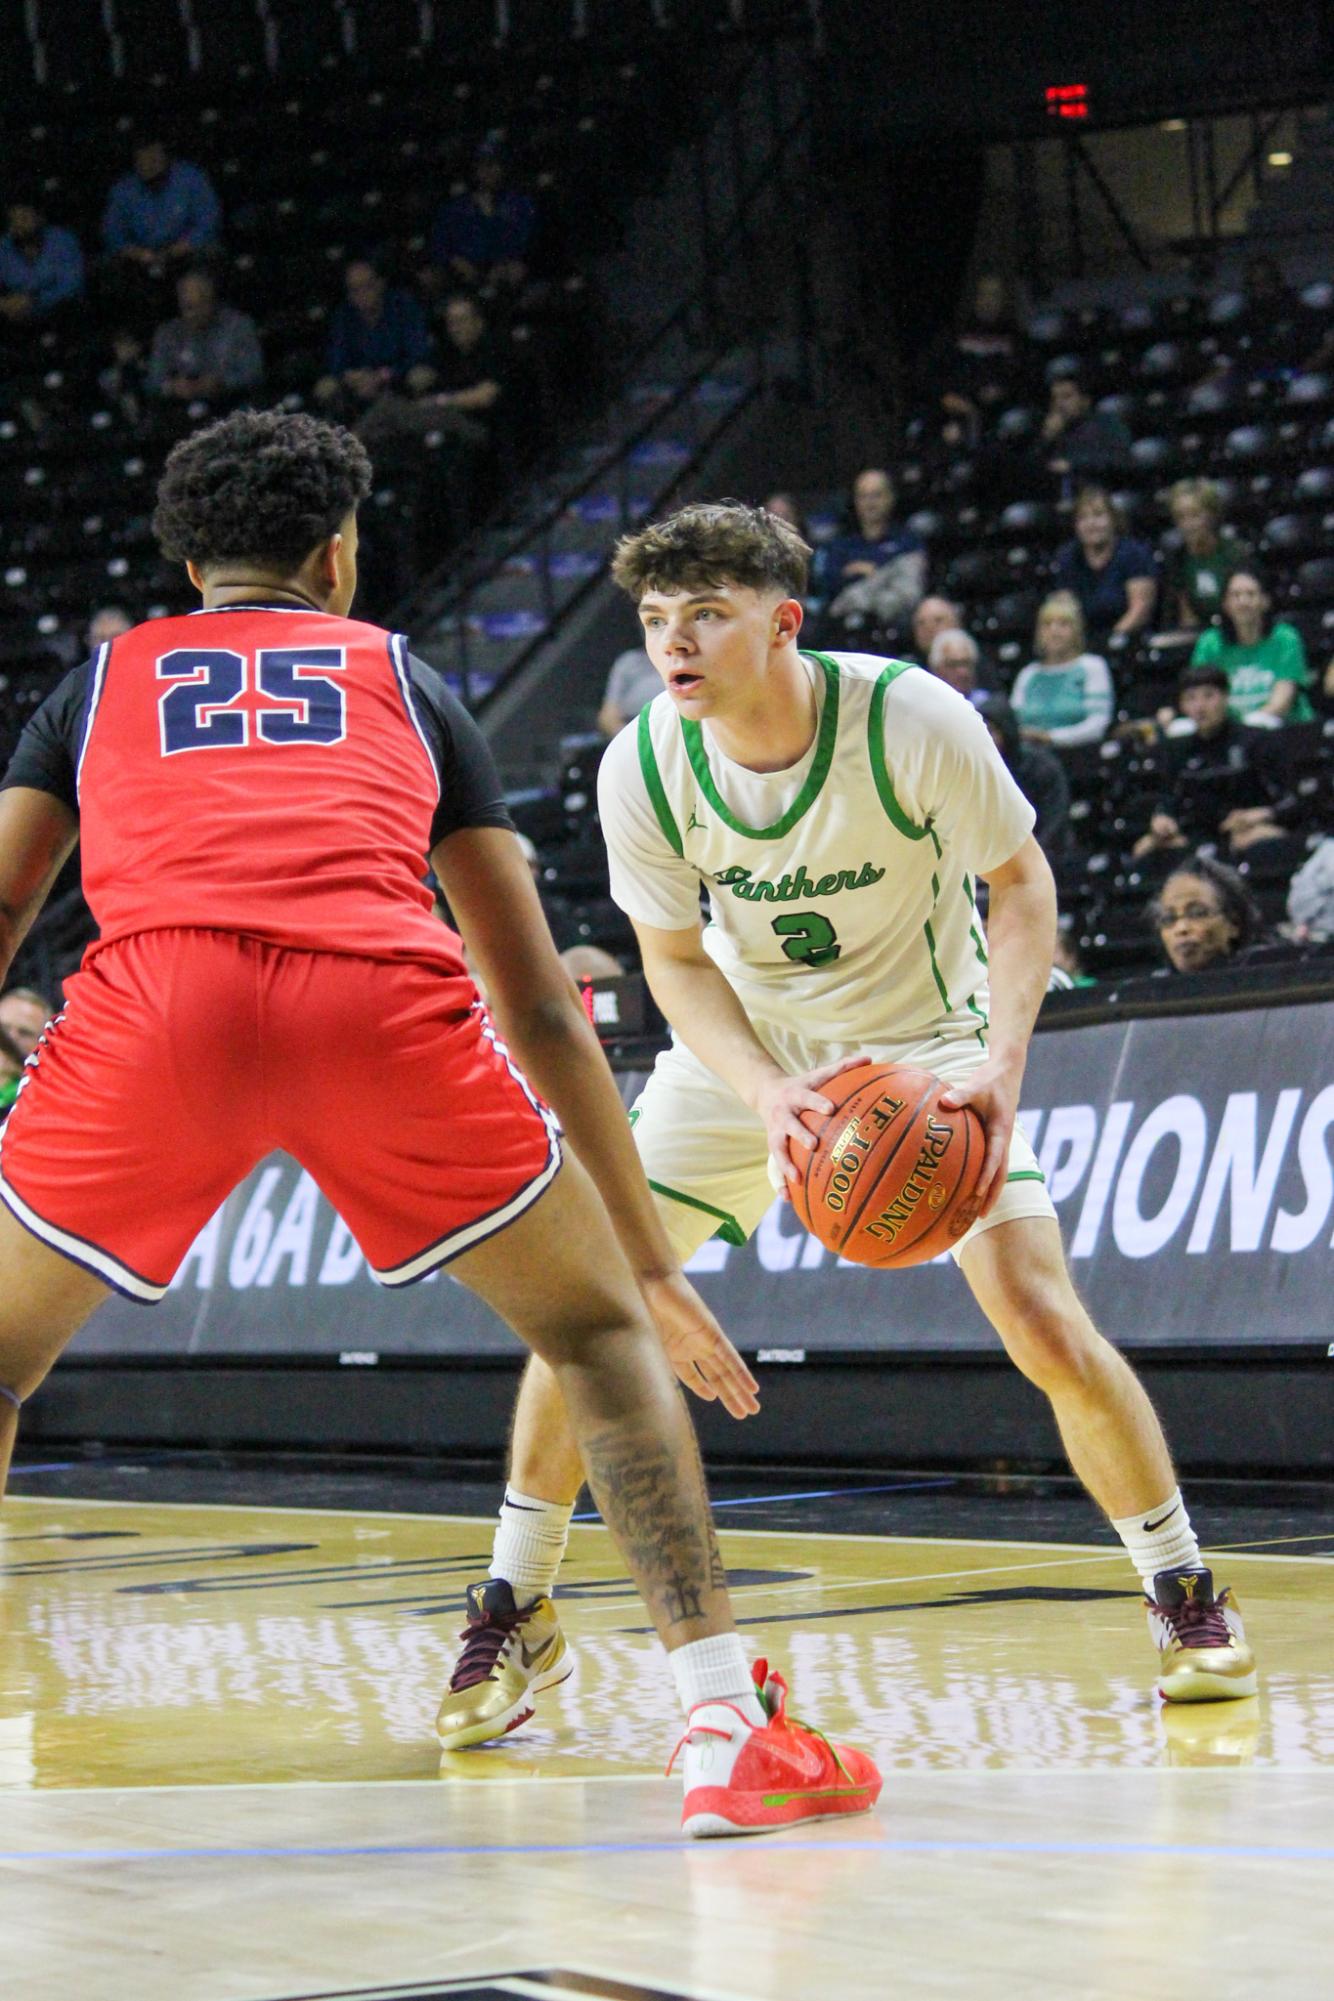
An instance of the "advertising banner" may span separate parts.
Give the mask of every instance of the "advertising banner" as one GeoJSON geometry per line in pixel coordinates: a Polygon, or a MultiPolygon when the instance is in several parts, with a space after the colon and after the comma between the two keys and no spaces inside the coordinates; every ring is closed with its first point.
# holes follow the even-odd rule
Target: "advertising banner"
{"type": "MultiPolygon", "coordinates": [[[[1122,1347],[1305,1344],[1334,1342],[1334,1001],[1310,1005],[1113,1023],[1037,1034],[1030,1055],[1022,1115],[1057,1209],[1076,1280],[1097,1322],[1122,1347]]],[[[75,1346],[84,1355],[318,1356],[479,1355],[515,1352],[513,1336],[447,1274],[396,1292],[375,1285],[350,1234],[297,1163],[276,1155],[256,1168],[197,1239],[164,1302],[150,1308],[115,1299],[98,1312],[75,1346]]],[[[778,1200],[744,1249],[710,1241],[690,1267],[701,1292],[743,1350],[976,1350],[996,1343],[949,1256],[901,1273],[875,1273],[838,1260],[801,1229],[788,1206],[778,1200]]],[[[629,1101],[643,1078],[622,1079],[629,1101]]]]}

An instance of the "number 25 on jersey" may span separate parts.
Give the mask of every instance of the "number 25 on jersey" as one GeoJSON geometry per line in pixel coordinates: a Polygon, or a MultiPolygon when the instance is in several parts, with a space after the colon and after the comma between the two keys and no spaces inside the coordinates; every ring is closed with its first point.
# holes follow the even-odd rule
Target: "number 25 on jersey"
{"type": "Polygon", "coordinates": [[[251,660],[233,649],[180,647],[157,660],[157,679],[174,683],[158,700],[162,756],[195,750],[244,748],[255,740],[272,745],[337,743],[346,736],[346,702],[343,688],[329,676],[345,668],[345,655],[342,647],[261,648],[251,660]],[[245,693],[251,669],[255,691],[273,706],[252,708],[236,706],[245,693]]]}

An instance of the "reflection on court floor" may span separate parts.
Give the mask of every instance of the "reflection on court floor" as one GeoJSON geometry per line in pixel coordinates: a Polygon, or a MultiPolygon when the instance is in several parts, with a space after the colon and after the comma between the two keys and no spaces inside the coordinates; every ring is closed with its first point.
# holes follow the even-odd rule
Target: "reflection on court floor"
{"type": "Polygon", "coordinates": [[[430,1728],[451,1660],[463,1586],[486,1565],[489,1523],[455,1518],[35,1500],[10,1502],[0,1532],[0,1920],[5,2001],[315,2001],[314,1997],[658,2001],[934,2001],[1126,2001],[1207,1991],[1213,2001],[1313,2001],[1334,1951],[1334,1675],[1328,1643],[1334,1588],[1330,1538],[1217,1557],[1219,1577],[1236,1585],[1262,1654],[1260,1698],[1163,1714],[1137,1596],[1119,1551],[1050,1545],[725,1532],[744,1631],[791,1673],[797,1711],[876,1750],[887,1776],[878,1813],[756,1842],[683,1842],[678,1788],[661,1770],[679,1725],[666,1669],[604,1532],[576,1528],[563,1596],[579,1670],[535,1724],[498,1747],[439,1759],[430,1728]]]}
{"type": "MultiPolygon", "coordinates": [[[[487,1567],[488,1526],[458,1519],[21,1500],[8,1503],[0,1536],[0,1789],[409,1781],[457,1782],[659,1774],[677,1724],[670,1679],[641,1607],[603,1530],[577,1526],[562,1581],[563,1612],[579,1668],[526,1729],[494,1749],[438,1758],[430,1726],[453,1657],[463,1586],[487,1567]]],[[[742,1631],[790,1675],[796,1710],[868,1746],[887,1770],[1140,1768],[1182,1762],[1295,1766],[1334,1763],[1334,1560],[1254,1551],[1215,1555],[1216,1574],[1233,1584],[1262,1651],[1263,1696],[1248,1702],[1165,1712],[1152,1692],[1154,1664],[1134,1583],[1120,1551],[1055,1546],[725,1532],[742,1631]]]]}

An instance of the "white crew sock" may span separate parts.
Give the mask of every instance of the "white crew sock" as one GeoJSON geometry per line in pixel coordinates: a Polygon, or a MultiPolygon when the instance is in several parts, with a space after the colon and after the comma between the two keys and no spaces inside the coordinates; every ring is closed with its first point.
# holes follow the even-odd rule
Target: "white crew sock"
{"type": "Polygon", "coordinates": [[[530,1605],[539,1597],[551,1594],[566,1547],[573,1504],[561,1504],[530,1497],[507,1486],[495,1535],[489,1576],[509,1581],[520,1609],[530,1605]]]}
{"type": "Polygon", "coordinates": [[[1140,1576],[1148,1596],[1152,1597],[1153,1579],[1161,1571],[1203,1569],[1204,1565],[1184,1502],[1178,1488],[1160,1503],[1133,1517],[1112,1521],[1140,1576]]]}
{"type": "Polygon", "coordinates": [[[699,1704],[714,1702],[733,1704],[755,1727],[763,1727],[768,1720],[750,1673],[745,1648],[738,1633],[711,1636],[680,1646],[668,1654],[681,1704],[687,1718],[699,1704]]]}

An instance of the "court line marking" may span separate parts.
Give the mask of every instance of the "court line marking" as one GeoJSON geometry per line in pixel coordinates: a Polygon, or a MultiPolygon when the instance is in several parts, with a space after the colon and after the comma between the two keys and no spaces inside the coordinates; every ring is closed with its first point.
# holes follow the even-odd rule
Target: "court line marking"
{"type": "MultiPolygon", "coordinates": [[[[371,1844],[304,1844],[280,1846],[20,1850],[0,1851],[0,1865],[35,1863],[101,1863],[217,1861],[349,1860],[537,1856],[555,1857],[681,1854],[697,1852],[687,1836],[652,1841],[488,1844],[415,1843],[371,1844]]],[[[781,1852],[847,1852],[904,1856],[1025,1855],[1185,1859],[1220,1861],[1334,1861],[1334,1845],[1277,1844],[1273,1846],[1116,1841],[1024,1840],[1010,1841],[875,1837],[859,1841],[813,1840],[784,1841],[781,1852]]]]}
{"type": "MultiPolygon", "coordinates": [[[[236,1514],[316,1516],[333,1522],[374,1520],[494,1525],[495,1515],[424,1514],[399,1511],[348,1510],[265,1506],[261,1504],[84,1500],[67,1497],[12,1496],[6,1509],[56,1509],[115,1508],[138,1512],[230,1512],[236,1514]]],[[[929,1546],[1062,1551],[1074,1562],[1097,1560],[1125,1560],[1125,1551],[1119,1547],[1015,1538],[875,1535],[861,1532],[722,1529],[719,1534],[761,1540],[789,1539],[835,1543],[871,1543],[879,1545],[929,1546]]],[[[1205,1553],[1215,1552],[1236,1560],[1281,1563],[1329,1562],[1328,1558],[1271,1554],[1250,1545],[1236,1547],[1210,1542],[1204,1546],[1205,1553]]],[[[1330,1531],[1304,1538],[1289,1536],[1272,1538],[1280,1543],[1301,1540],[1329,1541],[1330,1531]]],[[[609,1534],[602,1522],[584,1521],[578,1527],[609,1534]]],[[[944,1576],[988,1573],[939,1573],[944,1576]]],[[[7,1539],[0,1529],[0,1549],[7,1539]]],[[[910,1581],[889,1579],[878,1582],[910,1581]]]]}
{"type": "MultiPolygon", "coordinates": [[[[712,1509],[736,1508],[814,1499],[935,1490],[958,1485],[957,1476],[944,1475],[853,1488],[810,1490],[800,1492],[710,1499],[712,1509]]],[[[597,1509],[572,1515],[570,1526],[592,1524],[606,1526],[597,1509]]]]}
{"type": "MultiPolygon", "coordinates": [[[[252,1794],[260,1801],[286,1791],[316,1792],[353,1791],[375,1795],[388,1790],[480,1786],[483,1790],[503,1786],[615,1784],[665,1785],[662,1772],[645,1770],[616,1773],[590,1774],[547,1772],[506,1774],[479,1780],[454,1779],[428,1772],[418,1779],[308,1780],[68,1787],[0,1786],[0,1797],[32,1806],[66,1804],[73,1808],[92,1798],[116,1798],[130,1803],[144,1797],[179,1795],[252,1794]]],[[[1174,1769],[1159,1762],[1121,1766],[1068,1764],[1033,1767],[1003,1765],[943,1766],[886,1766],[885,1773],[896,1785],[939,1782],[1077,1779],[1081,1785],[1089,1778],[1135,1779],[1160,1778],[1174,1769]]],[[[1247,1766],[1248,1785],[1256,1774],[1271,1778],[1331,1776],[1320,1766],[1269,1763],[1247,1766]]],[[[1231,1781],[1235,1769],[1220,1767],[1206,1773],[1216,1783],[1231,1781]]],[[[1202,1772],[1195,1768],[1187,1781],[1193,1790],[1201,1781],[1202,1772]]]]}

